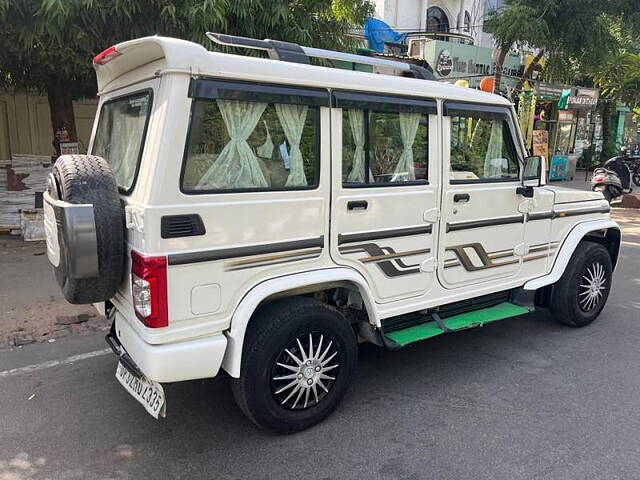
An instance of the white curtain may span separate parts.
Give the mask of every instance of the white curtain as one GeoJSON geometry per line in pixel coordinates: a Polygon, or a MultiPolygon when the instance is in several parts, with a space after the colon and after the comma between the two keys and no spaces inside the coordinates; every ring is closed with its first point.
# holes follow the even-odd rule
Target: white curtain
{"type": "Polygon", "coordinates": [[[267,105],[266,103],[248,102],[225,100],[216,100],[227,130],[231,139],[219,154],[216,160],[199,181],[197,187],[201,189],[212,188],[240,188],[267,187],[268,185],[255,155],[247,141],[257,124],[267,105]]]}
{"type": "Polygon", "coordinates": [[[348,114],[350,127],[355,146],[354,156],[353,157],[352,168],[347,178],[347,182],[358,183],[365,183],[365,154],[364,150],[365,142],[365,112],[361,110],[348,110],[348,114]]]}
{"type": "Polygon", "coordinates": [[[256,149],[256,153],[262,158],[271,159],[272,155],[273,155],[274,145],[269,132],[268,126],[266,121],[263,121],[264,126],[266,131],[266,137],[265,142],[261,146],[256,149]]]}
{"type": "Polygon", "coordinates": [[[503,134],[503,122],[500,120],[492,120],[490,136],[484,163],[484,178],[497,178],[501,177],[508,167],[506,159],[502,158],[503,134]]]}
{"type": "Polygon", "coordinates": [[[418,113],[400,113],[399,118],[401,135],[403,146],[403,151],[397,164],[391,182],[402,181],[408,181],[415,180],[414,162],[413,153],[413,146],[422,114],[418,113]]]}
{"type": "Polygon", "coordinates": [[[276,112],[288,141],[290,146],[289,155],[289,159],[290,171],[285,186],[307,186],[307,181],[304,170],[303,159],[300,147],[300,143],[308,110],[308,106],[304,105],[282,104],[275,104],[276,112]]]}
{"type": "Polygon", "coordinates": [[[133,180],[138,161],[139,152],[141,147],[141,141],[146,120],[146,110],[135,116],[128,116],[113,108],[107,112],[111,117],[111,121],[105,121],[103,130],[109,129],[109,131],[101,131],[96,137],[96,145],[93,151],[102,156],[108,161],[116,179],[118,185],[125,188],[129,188],[133,180]]]}

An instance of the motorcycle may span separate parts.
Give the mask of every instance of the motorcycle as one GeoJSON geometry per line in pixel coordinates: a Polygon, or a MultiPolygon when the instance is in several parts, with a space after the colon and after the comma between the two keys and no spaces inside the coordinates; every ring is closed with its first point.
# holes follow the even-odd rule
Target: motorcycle
{"type": "Polygon", "coordinates": [[[634,184],[640,187],[640,152],[636,151],[629,155],[627,162],[628,167],[631,173],[631,177],[634,184]]]}
{"type": "Polygon", "coordinates": [[[614,199],[632,191],[630,187],[631,173],[621,157],[614,157],[605,162],[603,167],[595,169],[591,181],[591,187],[593,191],[601,191],[609,203],[614,199]]]}

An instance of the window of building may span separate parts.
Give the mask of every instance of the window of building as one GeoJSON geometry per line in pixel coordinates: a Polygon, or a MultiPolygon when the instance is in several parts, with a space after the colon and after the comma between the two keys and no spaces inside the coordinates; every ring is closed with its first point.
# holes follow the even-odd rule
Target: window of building
{"type": "Polygon", "coordinates": [[[368,185],[375,186],[409,183],[413,182],[426,183],[428,176],[428,115],[420,112],[397,112],[356,109],[343,109],[343,142],[342,165],[343,185],[347,187],[368,185]]]}
{"type": "Polygon", "coordinates": [[[477,181],[511,181],[519,179],[519,167],[516,150],[511,135],[508,122],[501,116],[492,117],[485,115],[471,113],[466,115],[456,115],[451,117],[451,151],[450,162],[451,166],[450,179],[451,183],[461,183],[477,181]]]}
{"type": "Polygon", "coordinates": [[[272,102],[195,98],[186,156],[182,178],[183,191],[192,192],[313,188],[318,185],[319,171],[319,107],[308,105],[272,102]]]}
{"type": "Polygon", "coordinates": [[[465,10],[464,17],[463,30],[467,33],[471,31],[471,16],[469,12],[465,10]]]}
{"type": "Polygon", "coordinates": [[[449,22],[446,14],[441,8],[437,7],[429,7],[427,11],[426,32],[449,32],[449,22]]]}

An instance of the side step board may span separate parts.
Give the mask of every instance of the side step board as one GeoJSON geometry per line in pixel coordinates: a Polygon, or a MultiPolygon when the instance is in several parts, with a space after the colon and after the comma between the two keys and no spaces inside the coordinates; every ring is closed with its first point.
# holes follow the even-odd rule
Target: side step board
{"type": "Polygon", "coordinates": [[[426,314],[423,318],[431,320],[406,328],[397,330],[384,334],[386,340],[398,347],[402,347],[418,341],[426,339],[448,332],[462,330],[475,327],[478,327],[491,322],[521,315],[531,311],[529,308],[508,302],[503,302],[493,306],[455,315],[442,319],[434,314],[426,314]]]}

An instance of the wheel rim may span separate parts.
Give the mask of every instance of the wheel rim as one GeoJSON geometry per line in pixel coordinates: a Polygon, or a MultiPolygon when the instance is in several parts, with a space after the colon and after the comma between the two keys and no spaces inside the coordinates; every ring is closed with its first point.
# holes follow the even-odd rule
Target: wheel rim
{"type": "Polygon", "coordinates": [[[595,310],[600,304],[604,296],[607,285],[606,273],[603,265],[599,262],[595,262],[588,267],[582,276],[578,291],[578,302],[582,311],[587,312],[595,310]]]}
{"type": "Polygon", "coordinates": [[[335,383],[340,370],[339,366],[340,354],[335,341],[322,333],[313,332],[300,335],[286,345],[279,354],[272,369],[271,382],[272,394],[280,406],[289,410],[303,410],[315,406],[325,398],[335,383]]]}

